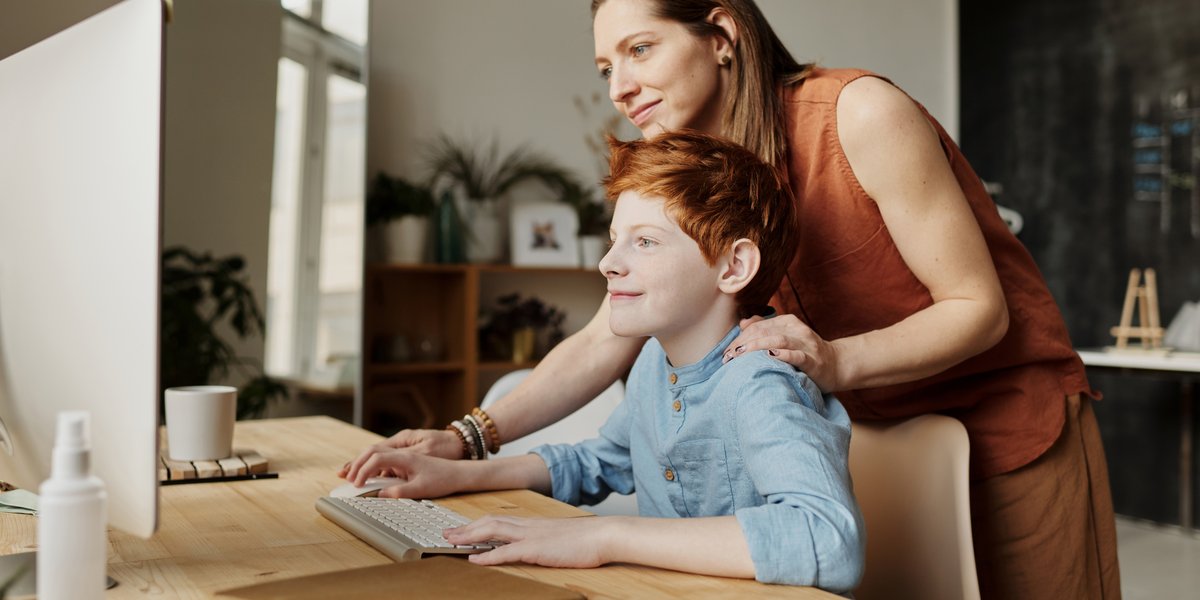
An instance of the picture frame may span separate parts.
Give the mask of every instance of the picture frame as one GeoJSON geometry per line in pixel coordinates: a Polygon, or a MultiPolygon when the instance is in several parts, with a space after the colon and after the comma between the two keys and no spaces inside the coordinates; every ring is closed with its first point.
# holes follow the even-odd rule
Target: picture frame
{"type": "Polygon", "coordinates": [[[550,266],[577,267],[579,263],[578,234],[578,216],[571,206],[564,204],[540,203],[527,203],[513,206],[510,212],[510,243],[512,264],[518,266],[550,266]]]}

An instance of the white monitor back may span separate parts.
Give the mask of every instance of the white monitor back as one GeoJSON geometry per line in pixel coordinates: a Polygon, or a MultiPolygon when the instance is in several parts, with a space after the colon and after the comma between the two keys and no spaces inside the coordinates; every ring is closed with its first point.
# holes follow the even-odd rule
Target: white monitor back
{"type": "Polygon", "coordinates": [[[161,0],[126,0],[74,26],[0,61],[0,415],[10,449],[0,440],[0,478],[33,491],[48,476],[56,413],[70,408],[90,411],[94,472],[107,484],[110,526],[147,538],[157,527],[158,482],[158,352],[161,227],[160,175],[163,21],[161,0]]]}

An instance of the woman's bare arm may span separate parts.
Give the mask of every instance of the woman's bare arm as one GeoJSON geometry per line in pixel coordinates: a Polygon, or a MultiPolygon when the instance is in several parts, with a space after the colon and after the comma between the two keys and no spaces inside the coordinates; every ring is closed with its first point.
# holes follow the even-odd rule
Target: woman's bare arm
{"type": "MultiPolygon", "coordinates": [[[[598,395],[629,369],[644,343],[644,338],[622,338],[612,334],[609,325],[609,305],[607,297],[596,314],[584,328],[557,345],[519,386],[488,409],[503,443],[515,440],[554,423],[578,409],[598,395]]],[[[455,433],[443,430],[408,429],[398,432],[389,438],[362,451],[359,456],[346,463],[338,472],[339,478],[355,472],[373,455],[395,449],[405,448],[418,453],[445,458],[461,458],[462,445],[455,433]]]]}
{"type": "Polygon", "coordinates": [[[1007,331],[1008,313],[1004,295],[982,232],[946,158],[935,130],[913,101],[897,88],[877,78],[863,77],[846,86],[839,99],[837,109],[839,137],[852,170],[867,194],[875,200],[890,234],[907,266],[931,293],[933,304],[886,328],[836,340],[824,340],[793,315],[746,324],[742,335],[730,345],[727,358],[751,350],[774,349],[777,356],[807,373],[826,391],[876,387],[920,379],[940,372],[995,345],[1007,331]]]}
{"type": "Polygon", "coordinates": [[[584,328],[558,344],[514,390],[488,409],[503,442],[518,439],[558,421],[582,407],[628,371],[644,343],[645,338],[623,338],[612,334],[609,325],[609,305],[607,296],[596,314],[584,328]]]}

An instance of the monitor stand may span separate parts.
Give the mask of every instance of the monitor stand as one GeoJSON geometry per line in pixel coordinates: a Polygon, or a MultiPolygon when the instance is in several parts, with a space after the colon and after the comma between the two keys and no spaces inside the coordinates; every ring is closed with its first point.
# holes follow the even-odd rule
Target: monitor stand
{"type": "MultiPolygon", "coordinates": [[[[0,556],[0,597],[18,600],[25,598],[33,598],[36,594],[36,552],[26,552],[0,556]]],[[[113,589],[118,583],[111,577],[107,577],[106,589],[113,589]]]]}

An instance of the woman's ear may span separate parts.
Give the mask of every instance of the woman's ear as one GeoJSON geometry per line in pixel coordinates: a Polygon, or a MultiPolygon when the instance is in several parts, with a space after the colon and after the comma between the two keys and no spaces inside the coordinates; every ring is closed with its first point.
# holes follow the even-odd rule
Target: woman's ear
{"type": "Polygon", "coordinates": [[[718,279],[718,287],[723,293],[732,295],[738,293],[751,282],[759,269],[761,258],[760,250],[756,244],[749,239],[743,238],[734,242],[730,251],[726,256],[726,261],[718,279]]]}
{"type": "Polygon", "coordinates": [[[719,7],[711,10],[706,20],[724,31],[725,36],[714,36],[715,50],[722,64],[726,64],[724,56],[732,59],[738,39],[739,32],[737,24],[726,9],[719,7]]]}

